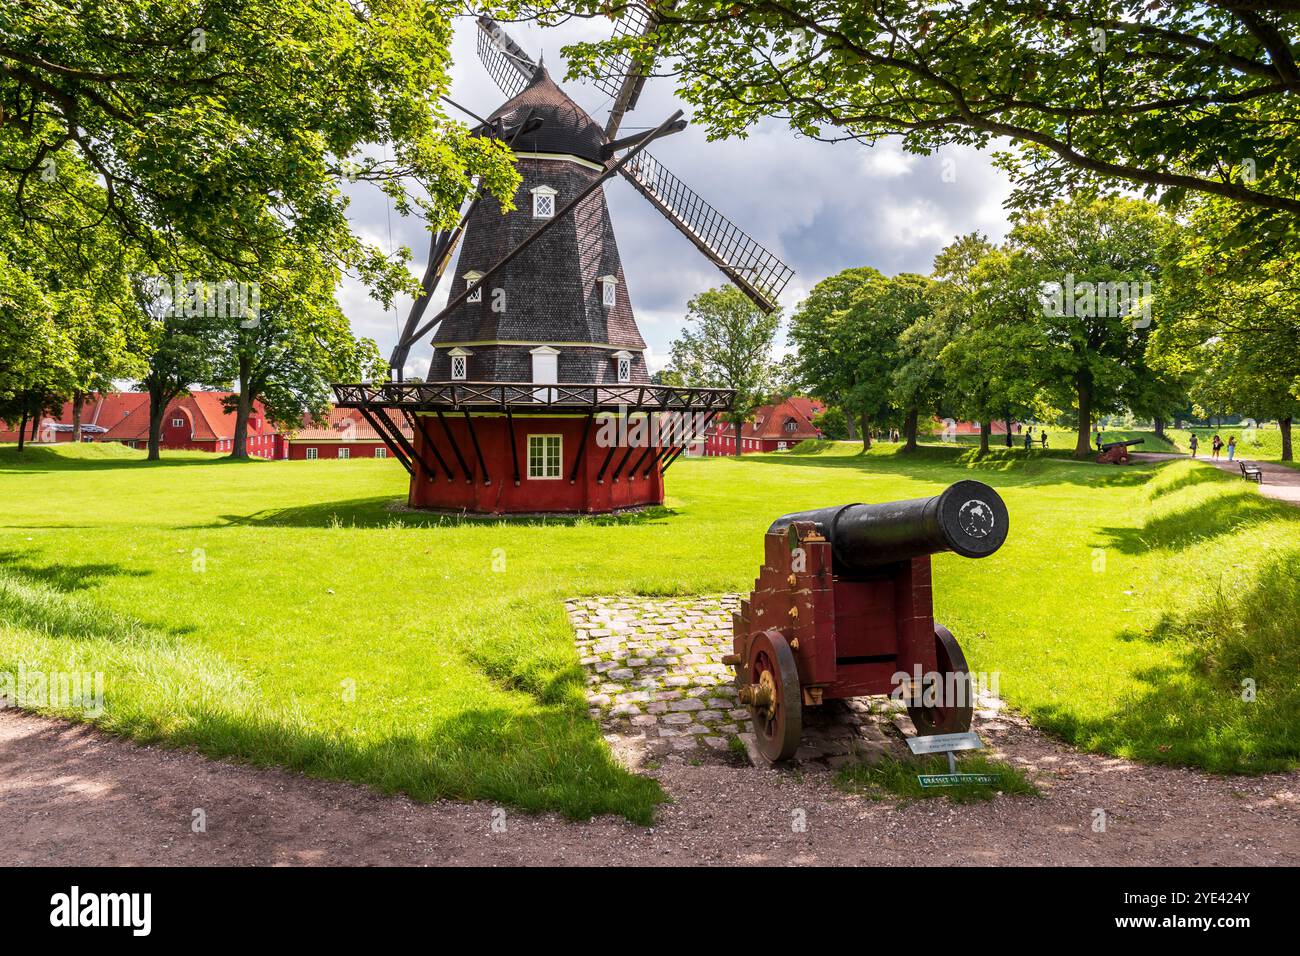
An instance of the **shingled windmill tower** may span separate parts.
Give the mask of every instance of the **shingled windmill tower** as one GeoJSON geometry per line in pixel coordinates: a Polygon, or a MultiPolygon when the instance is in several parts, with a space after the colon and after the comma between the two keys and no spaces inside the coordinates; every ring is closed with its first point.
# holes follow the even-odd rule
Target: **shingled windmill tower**
{"type": "MultiPolygon", "coordinates": [[[[616,139],[622,116],[636,104],[645,76],[632,59],[622,56],[607,64],[596,84],[614,103],[603,127],[579,107],[494,21],[480,17],[478,50],[485,67],[509,99],[475,129],[509,144],[522,180],[509,213],[492,196],[473,197],[456,229],[434,235],[422,288],[390,361],[399,381],[335,386],[339,406],[359,408],[411,474],[410,505],[485,513],[538,512],[600,512],[663,503],[664,473],[716,414],[729,408],[734,395],[726,390],[651,385],[603,189],[604,181],[620,174],[765,311],[770,310],[793,272],[651,157],[645,145],[685,127],[678,113],[648,132],[616,139]],[[411,346],[431,330],[434,351],[425,382],[400,381],[411,346]],[[448,306],[430,319],[423,316],[430,297],[446,272],[450,286],[448,306]],[[394,424],[397,415],[410,421],[415,441],[408,441],[394,424]]],[[[627,8],[614,32],[642,35],[655,27],[652,13],[636,4],[627,8]]]]}

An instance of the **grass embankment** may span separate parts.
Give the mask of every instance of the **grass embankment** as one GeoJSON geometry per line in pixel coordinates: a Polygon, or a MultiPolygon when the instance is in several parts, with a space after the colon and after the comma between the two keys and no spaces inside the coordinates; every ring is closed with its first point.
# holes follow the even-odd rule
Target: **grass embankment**
{"type": "Polygon", "coordinates": [[[429,518],[388,510],[405,493],[406,475],[394,461],[237,463],[179,452],[152,464],[113,446],[0,451],[6,517],[0,529],[0,669],[104,671],[106,730],[428,797],[476,798],[582,818],[607,811],[647,822],[662,794],[655,783],[618,768],[585,709],[583,681],[561,600],[576,595],[713,593],[748,589],[761,556],[762,533],[774,516],[802,508],[931,494],[960,477],[978,477],[997,487],[1010,507],[1013,533],[1001,553],[980,562],[942,555],[935,560],[937,616],[955,632],[975,670],[998,673],[1001,694],[1031,719],[1079,746],[1149,760],[1247,772],[1295,766],[1300,753],[1299,668],[1290,650],[1297,604],[1286,575],[1295,571],[1298,510],[1260,498],[1255,489],[1188,462],[1123,469],[1036,458],[956,460],[950,448],[899,456],[888,446],[863,456],[847,443],[812,453],[678,461],[670,473],[667,508],[617,518],[512,522],[429,518]],[[1240,700],[1244,678],[1255,680],[1256,700],[1240,700]]]}

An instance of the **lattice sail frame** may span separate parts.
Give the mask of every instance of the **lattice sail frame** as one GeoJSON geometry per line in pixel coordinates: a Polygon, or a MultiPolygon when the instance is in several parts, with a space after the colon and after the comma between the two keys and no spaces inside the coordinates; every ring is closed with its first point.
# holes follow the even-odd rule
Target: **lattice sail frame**
{"type": "Polygon", "coordinates": [[[512,98],[520,93],[529,82],[537,65],[519,45],[514,42],[500,25],[486,16],[480,16],[478,20],[477,49],[481,60],[490,76],[508,98],[512,98]]]}
{"type": "MultiPolygon", "coordinates": [[[[594,85],[608,96],[617,98],[621,93],[625,80],[630,76],[639,75],[640,71],[630,55],[620,52],[602,63],[599,75],[594,79],[594,85]]],[[[623,13],[615,23],[611,39],[643,36],[651,24],[653,15],[646,7],[638,3],[631,3],[624,9],[623,13]]],[[[628,109],[635,105],[633,101],[628,104],[628,109]]]]}

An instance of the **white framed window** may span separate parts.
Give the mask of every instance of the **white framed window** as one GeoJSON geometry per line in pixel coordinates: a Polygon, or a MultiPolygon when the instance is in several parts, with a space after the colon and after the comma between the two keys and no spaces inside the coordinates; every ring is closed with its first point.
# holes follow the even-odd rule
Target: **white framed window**
{"type": "MultiPolygon", "coordinates": [[[[467,285],[467,288],[482,278],[483,273],[472,270],[463,275],[467,285]]],[[[478,303],[482,301],[482,288],[480,287],[472,292],[469,296],[466,301],[478,303]]]]}
{"type": "Polygon", "coordinates": [[[556,210],[556,198],[558,194],[558,190],[546,185],[542,185],[532,189],[533,203],[533,218],[552,218],[556,210]]]}
{"type": "Polygon", "coordinates": [[[549,480],[562,478],[562,436],[557,434],[528,435],[528,475],[529,479],[549,480]]]}
{"type": "Polygon", "coordinates": [[[620,383],[626,383],[631,381],[631,370],[632,354],[626,351],[619,351],[612,354],[616,364],[616,380],[620,383]]]}
{"type": "Polygon", "coordinates": [[[454,348],[449,351],[450,363],[450,378],[455,381],[462,381],[467,380],[467,376],[469,351],[459,348],[454,348]]]}
{"type": "Polygon", "coordinates": [[[350,448],[345,447],[341,447],[338,450],[337,458],[342,459],[350,459],[350,448]]]}
{"type": "Polygon", "coordinates": [[[387,447],[379,446],[374,449],[374,457],[377,459],[386,459],[388,456],[388,452],[387,447]]]}
{"type": "Polygon", "coordinates": [[[307,460],[314,460],[318,458],[318,449],[314,447],[308,447],[305,451],[305,456],[307,460]]]}
{"type": "Polygon", "coordinates": [[[172,418],[171,423],[172,427],[176,427],[179,428],[184,427],[185,422],[183,418],[172,418]]]}
{"type": "Polygon", "coordinates": [[[601,287],[601,297],[602,305],[606,308],[612,308],[616,302],[616,292],[617,278],[612,275],[606,275],[598,278],[597,280],[601,287]]]}

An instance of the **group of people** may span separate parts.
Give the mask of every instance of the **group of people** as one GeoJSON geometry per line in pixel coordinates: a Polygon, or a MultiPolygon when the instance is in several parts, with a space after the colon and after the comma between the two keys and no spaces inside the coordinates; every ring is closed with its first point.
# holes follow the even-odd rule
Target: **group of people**
{"type": "MultiPolygon", "coordinates": [[[[1237,440],[1235,435],[1231,435],[1225,444],[1220,435],[1216,433],[1213,437],[1211,443],[1211,457],[1216,460],[1220,458],[1223,448],[1227,447],[1227,457],[1229,461],[1234,460],[1237,446],[1237,440]]],[[[1193,432],[1189,442],[1191,457],[1196,458],[1199,446],[1199,441],[1197,435],[1193,432]]]]}
{"type": "MultiPolygon", "coordinates": [[[[1026,428],[1024,435],[1024,449],[1030,450],[1034,442],[1032,425],[1026,428]]],[[[1040,441],[1043,448],[1046,448],[1048,444],[1048,436],[1045,426],[1041,431],[1040,441]]]]}

